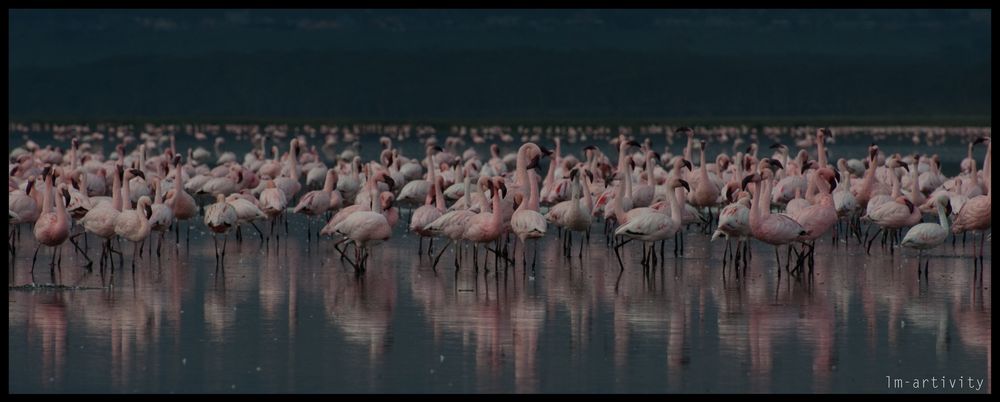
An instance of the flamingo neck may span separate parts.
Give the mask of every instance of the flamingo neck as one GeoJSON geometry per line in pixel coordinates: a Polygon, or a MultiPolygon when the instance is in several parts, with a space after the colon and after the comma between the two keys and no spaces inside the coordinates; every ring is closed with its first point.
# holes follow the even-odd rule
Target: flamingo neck
{"type": "Polygon", "coordinates": [[[617,219],[623,217],[625,213],[622,203],[622,200],[625,195],[625,178],[619,181],[616,187],[616,192],[612,207],[615,215],[617,219]]]}
{"type": "Polygon", "coordinates": [[[500,191],[497,187],[492,190],[492,221],[493,227],[499,227],[501,220],[501,215],[500,200],[501,198],[500,191]]]}
{"type": "Polygon", "coordinates": [[[463,179],[463,199],[465,204],[465,208],[467,209],[471,208],[471,194],[470,196],[471,190],[471,179],[467,177],[463,179]]]}
{"type": "Polygon", "coordinates": [[[526,152],[527,148],[522,146],[522,148],[518,151],[516,160],[515,175],[515,186],[521,186],[528,181],[528,175],[527,168],[528,160],[527,162],[526,152]]]}
{"type": "Polygon", "coordinates": [[[124,210],[131,210],[130,191],[130,184],[129,186],[130,179],[126,178],[122,184],[121,192],[123,193],[122,198],[123,206],[124,210]]]}
{"type": "Polygon", "coordinates": [[[889,168],[889,172],[892,178],[892,197],[895,199],[901,196],[901,183],[900,178],[896,175],[895,168],[889,168]]]}
{"type": "Polygon", "coordinates": [[[327,193],[332,192],[334,188],[334,183],[335,173],[328,173],[324,184],[323,191],[327,193]]]}
{"type": "Polygon", "coordinates": [[[440,211],[445,211],[446,207],[445,201],[442,188],[443,182],[436,179],[435,180],[432,185],[433,185],[435,200],[435,207],[440,211]]]}
{"type": "MultiPolygon", "coordinates": [[[[112,195],[112,205],[115,210],[121,211],[121,181],[116,171],[113,176],[112,195]]],[[[183,188],[182,186],[178,188],[183,188]]]]}
{"type": "Polygon", "coordinates": [[[45,214],[51,212],[52,208],[53,198],[52,192],[53,182],[51,174],[45,178],[45,184],[46,187],[43,196],[42,213],[45,214]]]}
{"type": "Polygon", "coordinates": [[[529,200],[529,209],[535,211],[539,211],[539,191],[538,187],[537,178],[533,175],[529,175],[529,200]]]}
{"type": "Polygon", "coordinates": [[[825,136],[817,142],[817,150],[818,154],[817,158],[819,163],[819,168],[827,167],[827,159],[825,153],[825,136]]]}
{"type": "Polygon", "coordinates": [[[950,224],[944,205],[938,203],[937,208],[938,215],[939,217],[939,221],[940,225],[944,228],[945,232],[950,232],[950,224]]]}
{"type": "Polygon", "coordinates": [[[647,174],[647,185],[651,186],[655,186],[655,182],[653,174],[653,169],[652,156],[650,153],[646,158],[646,162],[645,166],[647,174]]]}

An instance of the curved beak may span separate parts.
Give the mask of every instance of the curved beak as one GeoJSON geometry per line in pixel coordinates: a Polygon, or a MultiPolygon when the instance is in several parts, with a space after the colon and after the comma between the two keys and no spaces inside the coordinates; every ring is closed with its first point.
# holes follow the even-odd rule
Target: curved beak
{"type": "Polygon", "coordinates": [[[973,144],[975,145],[986,142],[986,141],[990,139],[987,137],[980,137],[975,140],[974,140],[973,144]]]}
{"type": "Polygon", "coordinates": [[[539,146],[539,148],[544,156],[546,157],[552,154],[553,152],[554,151],[550,150],[543,146],[539,146]]]}
{"type": "Polygon", "coordinates": [[[506,187],[505,182],[501,181],[499,185],[499,186],[501,193],[501,199],[506,198],[508,190],[507,189],[507,185],[506,187]]]}
{"type": "Polygon", "coordinates": [[[144,175],[143,171],[142,171],[138,169],[130,169],[129,171],[135,176],[143,178],[145,181],[145,175],[144,175]]]}
{"type": "Polygon", "coordinates": [[[834,173],[834,177],[829,180],[830,187],[830,191],[833,192],[837,187],[837,185],[840,179],[840,175],[835,170],[834,173]]]}
{"type": "Polygon", "coordinates": [[[585,172],[589,180],[592,182],[594,177],[593,174],[590,170],[586,170],[585,172]]]}
{"type": "Polygon", "coordinates": [[[951,203],[949,199],[946,205],[946,216],[948,216],[952,215],[953,211],[951,203]]]}
{"type": "Polygon", "coordinates": [[[682,164],[690,170],[693,170],[693,164],[689,161],[685,159],[682,159],[682,164]]]}
{"type": "Polygon", "coordinates": [[[900,166],[902,168],[906,171],[909,172],[909,169],[907,164],[905,163],[901,163],[900,166]]]}
{"type": "Polygon", "coordinates": [[[533,169],[537,167],[538,167],[539,162],[541,155],[533,157],[526,168],[529,169],[533,169]]]}
{"type": "Polygon", "coordinates": [[[914,210],[914,205],[910,200],[906,199],[904,199],[905,203],[906,204],[908,208],[910,213],[912,214],[914,210]]]}
{"type": "Polygon", "coordinates": [[[678,179],[681,185],[682,186],[688,191],[690,191],[690,186],[688,182],[682,179],[678,179]]]}
{"type": "Polygon", "coordinates": [[[769,164],[773,167],[777,167],[779,169],[784,169],[783,165],[778,161],[777,160],[769,159],[768,160],[769,164]]]}
{"type": "Polygon", "coordinates": [[[742,190],[746,190],[747,184],[750,182],[754,180],[754,176],[755,175],[751,174],[744,177],[741,182],[741,188],[742,190]]]}
{"type": "Polygon", "coordinates": [[[395,187],[395,182],[389,175],[385,174],[386,175],[382,175],[382,180],[388,185],[391,190],[395,187]]]}

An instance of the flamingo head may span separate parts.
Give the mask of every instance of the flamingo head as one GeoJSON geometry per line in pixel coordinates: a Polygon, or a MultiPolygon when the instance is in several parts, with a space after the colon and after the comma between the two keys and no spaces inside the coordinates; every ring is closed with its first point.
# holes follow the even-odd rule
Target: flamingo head
{"type": "MultiPolygon", "coordinates": [[[[142,196],[138,201],[137,206],[142,206],[145,213],[146,220],[147,219],[151,218],[152,214],[151,203],[152,203],[151,199],[147,196],[142,196]]],[[[218,197],[224,197],[220,193],[218,197]]]]}
{"type": "Polygon", "coordinates": [[[693,170],[693,163],[688,160],[681,158],[680,158],[677,163],[679,163],[684,167],[686,167],[689,171],[693,170]]]}
{"type": "Polygon", "coordinates": [[[379,195],[379,199],[382,206],[383,210],[387,210],[393,207],[395,198],[392,193],[388,192],[383,192],[379,195]]]}
{"type": "Polygon", "coordinates": [[[824,167],[817,170],[816,175],[820,178],[828,182],[831,192],[836,188],[837,184],[840,180],[839,172],[835,170],[828,168],[824,167]]]}
{"type": "Polygon", "coordinates": [[[685,191],[690,191],[690,186],[688,182],[684,180],[679,178],[675,178],[671,183],[670,187],[673,188],[683,187],[687,190],[685,191]]]}
{"type": "Polygon", "coordinates": [[[907,206],[910,213],[912,214],[915,207],[913,203],[909,200],[906,198],[902,196],[896,198],[896,202],[903,204],[907,206]]]}

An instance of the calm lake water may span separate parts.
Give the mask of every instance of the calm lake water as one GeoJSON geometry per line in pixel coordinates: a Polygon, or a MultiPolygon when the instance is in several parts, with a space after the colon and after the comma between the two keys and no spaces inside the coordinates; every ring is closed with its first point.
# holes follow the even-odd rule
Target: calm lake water
{"type": "MultiPolygon", "coordinates": [[[[673,258],[672,242],[667,240],[666,260],[647,273],[639,265],[641,245],[625,245],[623,272],[596,222],[582,258],[563,256],[555,228],[538,245],[538,268],[534,274],[520,265],[474,269],[468,257],[457,271],[449,250],[434,271],[427,255],[418,255],[417,238],[398,224],[391,240],[375,249],[366,274],[357,276],[332,248],[332,239],[306,241],[304,216],[289,217],[289,235],[262,245],[252,228],[240,244],[230,235],[224,269],[217,271],[212,240],[199,219],[193,222],[190,239],[185,242],[187,223],[181,225],[179,245],[169,234],[160,259],[153,255],[132,271],[128,263],[133,248],[123,242],[126,268],[104,273],[84,271],[82,258],[66,243],[61,270],[49,271],[50,250],[41,250],[33,276],[29,271],[35,244],[30,230],[22,229],[17,255],[9,259],[9,392],[215,393],[406,392],[431,393],[482,392],[682,393],[777,392],[991,392],[991,252],[987,251],[982,270],[972,259],[972,237],[931,251],[929,279],[918,278],[916,253],[907,249],[890,253],[875,244],[869,257],[855,240],[834,245],[828,235],[818,242],[813,275],[778,277],[773,248],[754,241],[750,267],[739,276],[721,260],[726,245],[692,228],[687,232],[683,257],[673,258]],[[891,389],[887,376],[906,380],[939,378],[983,380],[981,388],[891,389]],[[80,287],[72,290],[13,288],[35,282],[80,287]]],[[[952,175],[966,148],[957,142],[935,147],[952,175]]],[[[852,157],[862,157],[869,140],[858,138],[851,146],[852,157]]],[[[910,152],[904,148],[879,144],[885,152],[910,152]]],[[[98,242],[90,238],[90,256],[98,256],[98,242]]]]}

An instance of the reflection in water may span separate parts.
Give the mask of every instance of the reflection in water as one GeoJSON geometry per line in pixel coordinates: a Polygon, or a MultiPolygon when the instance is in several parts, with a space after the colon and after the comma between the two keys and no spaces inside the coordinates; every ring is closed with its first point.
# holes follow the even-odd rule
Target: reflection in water
{"type": "MultiPolygon", "coordinates": [[[[341,261],[328,240],[308,242],[294,235],[263,245],[251,235],[241,244],[231,240],[225,270],[215,272],[212,244],[196,224],[190,248],[183,243],[135,270],[85,273],[77,256],[67,250],[57,281],[82,290],[9,290],[10,391],[15,392],[380,392],[839,392],[849,390],[883,392],[885,374],[901,377],[953,375],[982,376],[991,391],[991,280],[989,256],[981,282],[973,276],[969,248],[944,246],[931,257],[930,279],[917,276],[915,257],[864,253],[856,244],[834,248],[825,240],[818,245],[814,272],[800,277],[776,272],[771,248],[756,245],[749,269],[737,275],[719,261],[724,246],[692,231],[686,237],[684,258],[673,258],[669,243],[663,264],[645,273],[639,263],[640,244],[626,245],[623,272],[596,228],[582,259],[563,257],[556,235],[539,242],[539,271],[533,275],[519,265],[474,271],[469,257],[458,272],[447,255],[434,272],[427,256],[416,256],[414,238],[399,231],[373,254],[368,273],[358,276],[341,261]]],[[[30,256],[18,255],[9,276],[9,285],[30,284],[30,256]]],[[[289,231],[305,229],[304,219],[293,215],[289,231]]],[[[28,235],[22,249],[34,247],[28,235]]]]}

